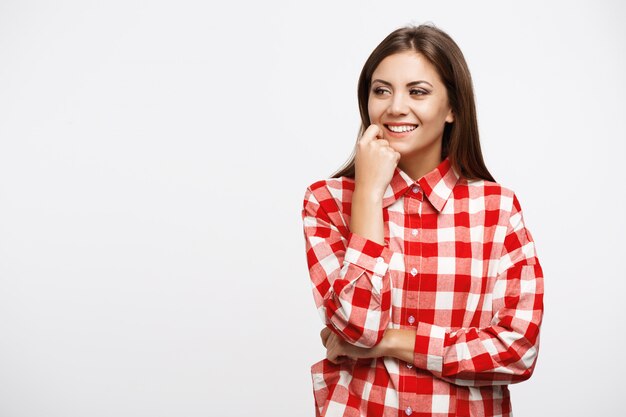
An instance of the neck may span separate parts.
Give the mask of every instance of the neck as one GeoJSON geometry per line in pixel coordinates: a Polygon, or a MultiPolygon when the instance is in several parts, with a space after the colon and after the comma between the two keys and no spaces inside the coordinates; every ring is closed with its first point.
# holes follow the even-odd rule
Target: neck
{"type": "Polygon", "coordinates": [[[442,162],[441,155],[441,146],[436,146],[426,152],[418,153],[418,154],[402,156],[398,164],[398,167],[416,181],[437,167],[442,162]]]}

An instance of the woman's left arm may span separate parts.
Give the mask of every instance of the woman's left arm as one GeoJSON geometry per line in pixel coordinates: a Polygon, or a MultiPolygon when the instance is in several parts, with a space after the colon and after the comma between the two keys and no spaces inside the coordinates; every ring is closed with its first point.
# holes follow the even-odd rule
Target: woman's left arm
{"type": "Polygon", "coordinates": [[[421,322],[417,324],[412,362],[415,366],[429,371],[434,375],[455,384],[467,386],[500,385],[521,382],[531,377],[536,363],[539,347],[539,333],[543,315],[543,299],[544,289],[543,272],[537,256],[533,239],[525,225],[519,201],[513,193],[512,207],[508,217],[507,226],[497,267],[495,283],[487,295],[491,300],[492,319],[487,326],[463,328],[452,331],[445,328],[421,322]]]}
{"type": "Polygon", "coordinates": [[[536,255],[533,239],[525,226],[519,202],[515,199],[499,263],[499,270],[491,296],[493,317],[489,326],[464,328],[453,331],[431,324],[419,322],[416,329],[406,330],[387,329],[378,351],[353,351],[350,347],[339,344],[332,353],[337,356],[355,354],[359,357],[392,356],[429,371],[436,376],[458,385],[472,386],[509,384],[526,380],[532,375],[538,354],[539,342],[539,331],[543,314],[543,272],[536,255]]]}
{"type": "Polygon", "coordinates": [[[416,330],[404,330],[388,329],[380,345],[385,348],[385,356],[392,356],[429,371],[434,375],[455,384],[467,386],[502,385],[524,381],[532,375],[536,363],[539,346],[539,333],[543,309],[543,276],[540,264],[536,259],[532,264],[520,263],[510,268],[498,277],[497,289],[500,295],[493,303],[500,306],[495,312],[490,326],[483,328],[464,328],[454,331],[450,331],[442,327],[419,322],[416,330]]]}

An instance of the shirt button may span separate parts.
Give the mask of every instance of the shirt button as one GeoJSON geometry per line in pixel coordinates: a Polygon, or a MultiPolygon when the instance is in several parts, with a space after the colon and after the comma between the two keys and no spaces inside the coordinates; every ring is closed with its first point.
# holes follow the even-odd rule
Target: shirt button
{"type": "Polygon", "coordinates": [[[409,324],[413,324],[415,321],[414,315],[413,317],[412,315],[408,317],[408,320],[409,324]]]}
{"type": "Polygon", "coordinates": [[[415,276],[417,274],[417,270],[416,268],[412,268],[410,272],[412,276],[415,276]]]}
{"type": "Polygon", "coordinates": [[[417,236],[418,232],[418,229],[413,229],[411,232],[411,233],[413,236],[417,236]]]}
{"type": "Polygon", "coordinates": [[[406,363],[406,367],[410,369],[414,366],[410,363],[406,363]]]}
{"type": "Polygon", "coordinates": [[[411,407],[410,406],[405,409],[405,414],[407,415],[411,415],[413,411],[411,407]]]}
{"type": "Polygon", "coordinates": [[[412,192],[414,193],[418,193],[419,189],[417,186],[413,186],[412,188],[412,192]]]}

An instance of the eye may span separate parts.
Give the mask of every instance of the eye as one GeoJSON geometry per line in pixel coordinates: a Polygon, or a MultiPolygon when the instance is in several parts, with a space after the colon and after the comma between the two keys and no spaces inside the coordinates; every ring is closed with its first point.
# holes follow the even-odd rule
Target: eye
{"type": "Polygon", "coordinates": [[[382,87],[376,87],[373,89],[373,93],[377,95],[381,95],[386,93],[390,93],[391,92],[387,89],[382,87]]]}
{"type": "Polygon", "coordinates": [[[429,93],[425,90],[421,89],[411,89],[410,92],[411,95],[424,95],[429,93]]]}

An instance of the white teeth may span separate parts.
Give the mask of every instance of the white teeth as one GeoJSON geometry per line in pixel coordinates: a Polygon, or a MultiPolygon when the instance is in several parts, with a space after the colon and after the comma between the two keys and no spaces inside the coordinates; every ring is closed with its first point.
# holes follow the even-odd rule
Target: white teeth
{"type": "Polygon", "coordinates": [[[409,125],[393,126],[388,125],[387,127],[393,132],[399,133],[406,132],[414,130],[417,126],[413,125],[409,125]]]}

